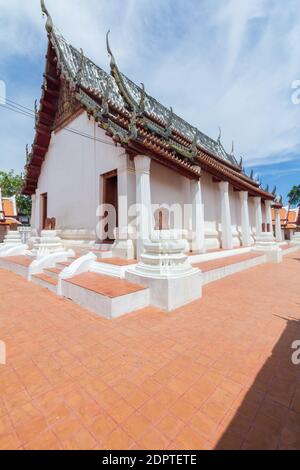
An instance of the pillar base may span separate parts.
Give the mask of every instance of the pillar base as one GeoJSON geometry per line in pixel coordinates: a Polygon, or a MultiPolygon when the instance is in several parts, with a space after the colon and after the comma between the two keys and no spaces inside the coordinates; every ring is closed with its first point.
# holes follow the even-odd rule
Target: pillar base
{"type": "Polygon", "coordinates": [[[47,256],[53,253],[58,253],[64,251],[61,239],[57,235],[57,230],[42,230],[41,235],[39,242],[37,243],[32,251],[33,255],[37,257],[37,259],[47,256]]]}
{"type": "Polygon", "coordinates": [[[201,271],[196,269],[189,273],[183,276],[168,278],[159,278],[144,276],[133,268],[129,268],[126,272],[125,276],[128,281],[145,286],[150,288],[150,304],[166,311],[171,311],[189,303],[202,297],[202,275],[201,271]]]}
{"type": "Polygon", "coordinates": [[[257,252],[261,252],[265,254],[267,258],[267,262],[274,263],[278,263],[282,261],[283,257],[282,250],[271,232],[264,232],[257,237],[255,246],[253,247],[252,251],[257,252]]]}
{"type": "Polygon", "coordinates": [[[296,232],[296,234],[295,232],[291,239],[291,244],[300,245],[300,232],[296,232]]]}
{"type": "Polygon", "coordinates": [[[135,259],[136,251],[134,242],[131,237],[133,232],[130,226],[127,228],[122,230],[118,229],[114,230],[115,241],[112,247],[112,256],[118,258],[130,260],[135,259]]]}
{"type": "Polygon", "coordinates": [[[167,311],[173,310],[197,299],[202,296],[202,274],[200,270],[192,267],[188,260],[188,256],[184,252],[186,248],[186,241],[181,239],[176,239],[176,232],[167,230],[155,231],[154,232],[150,241],[145,242],[145,253],[142,254],[140,262],[136,265],[129,267],[126,272],[125,277],[130,281],[150,288],[150,303],[155,306],[167,311]]]}

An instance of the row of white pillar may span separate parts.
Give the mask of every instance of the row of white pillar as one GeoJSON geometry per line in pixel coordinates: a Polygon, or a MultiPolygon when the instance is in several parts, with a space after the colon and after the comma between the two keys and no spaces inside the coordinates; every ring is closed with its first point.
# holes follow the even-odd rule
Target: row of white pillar
{"type": "MultiPolygon", "coordinates": [[[[146,156],[136,156],[134,159],[136,178],[136,203],[141,205],[144,208],[141,216],[141,225],[142,229],[140,247],[138,253],[142,248],[142,240],[148,238],[151,230],[151,201],[150,178],[150,169],[151,159],[146,156]]],[[[201,179],[191,181],[192,225],[192,229],[194,234],[193,247],[193,251],[204,251],[204,214],[202,200],[201,179]]],[[[222,180],[219,184],[219,188],[221,201],[222,249],[233,249],[233,240],[229,194],[229,183],[222,180]]],[[[250,246],[252,242],[249,217],[248,196],[248,191],[240,191],[239,194],[241,206],[241,233],[243,246],[250,246]]],[[[256,238],[262,233],[262,206],[260,197],[254,197],[255,207],[256,229],[256,238]]],[[[266,223],[270,231],[272,231],[272,201],[265,200],[266,219],[266,223]]],[[[276,241],[282,241],[279,210],[275,208],[276,218],[275,230],[276,234],[276,241]]]]}

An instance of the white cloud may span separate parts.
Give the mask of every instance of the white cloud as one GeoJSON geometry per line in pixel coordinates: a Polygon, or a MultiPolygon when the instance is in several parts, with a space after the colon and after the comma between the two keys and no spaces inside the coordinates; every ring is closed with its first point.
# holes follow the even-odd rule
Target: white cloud
{"type": "MultiPolygon", "coordinates": [[[[66,38],[77,47],[82,47],[87,55],[102,67],[108,70],[108,60],[105,45],[105,32],[110,28],[112,46],[121,69],[136,81],[145,83],[147,91],[159,99],[167,106],[172,105],[175,111],[212,137],[217,137],[218,125],[222,127],[225,146],[229,149],[234,138],[237,153],[243,155],[247,165],[256,165],[284,161],[300,148],[300,106],[291,104],[292,81],[300,78],[299,46],[300,28],[300,10],[297,0],[282,2],[275,0],[201,0],[163,0],[88,0],[84,2],[77,0],[45,0],[54,22],[66,38]]],[[[11,74],[11,60],[17,63],[20,58],[25,59],[31,64],[45,56],[46,34],[38,0],[0,0],[0,74],[11,74]]],[[[25,143],[32,138],[31,120],[10,114],[5,114],[5,125],[0,127],[1,149],[0,159],[9,167],[7,156],[9,151],[12,163],[21,169],[25,143]],[[18,137],[7,134],[8,127],[16,129],[18,137]]],[[[8,89],[8,94],[23,103],[33,103],[34,95],[39,96],[40,89],[25,81],[20,89],[8,89]]],[[[42,80],[41,73],[37,70],[37,80],[42,80]]]]}

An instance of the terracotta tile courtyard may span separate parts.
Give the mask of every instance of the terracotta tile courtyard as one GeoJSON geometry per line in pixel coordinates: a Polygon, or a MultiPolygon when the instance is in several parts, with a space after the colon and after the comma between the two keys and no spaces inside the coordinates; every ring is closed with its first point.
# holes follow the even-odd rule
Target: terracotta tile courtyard
{"type": "Polygon", "coordinates": [[[282,264],[259,266],[205,286],[203,298],[168,315],[152,307],[113,321],[102,319],[36,285],[27,283],[22,277],[0,269],[0,339],[6,343],[7,363],[0,366],[0,449],[241,449],[300,449],[300,366],[291,364],[292,342],[300,339],[300,251],[286,256],[282,264]]]}

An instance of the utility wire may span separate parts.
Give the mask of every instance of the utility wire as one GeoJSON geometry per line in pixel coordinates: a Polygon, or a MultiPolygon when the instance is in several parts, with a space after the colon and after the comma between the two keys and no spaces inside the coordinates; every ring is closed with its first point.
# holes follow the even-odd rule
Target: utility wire
{"type": "MultiPolygon", "coordinates": [[[[6,98],[0,96],[0,100],[4,100],[7,104],[1,104],[0,107],[11,111],[21,115],[35,119],[35,112],[31,109],[18,103],[6,98]]],[[[61,129],[79,136],[87,138],[91,140],[106,144],[115,147],[115,144],[93,136],[83,132],[70,127],[66,127],[61,129]]],[[[51,121],[44,118],[41,121],[42,124],[46,125],[47,120],[49,125],[51,121]]]]}

